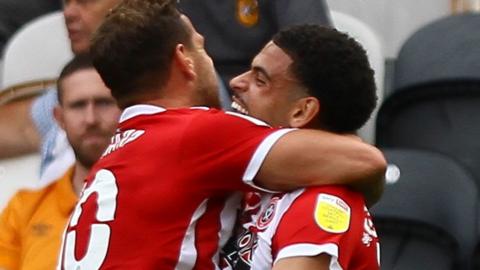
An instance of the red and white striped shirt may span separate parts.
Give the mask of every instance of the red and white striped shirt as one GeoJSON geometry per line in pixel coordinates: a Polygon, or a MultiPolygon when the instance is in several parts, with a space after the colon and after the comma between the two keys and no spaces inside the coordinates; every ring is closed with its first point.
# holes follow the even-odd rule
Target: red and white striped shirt
{"type": "Polygon", "coordinates": [[[222,269],[251,270],[269,270],[279,259],[302,256],[316,256],[320,254],[326,254],[331,256],[329,270],[374,270],[379,269],[379,245],[377,235],[370,216],[364,202],[362,195],[340,186],[320,186],[304,189],[300,189],[290,193],[276,194],[267,194],[249,193],[245,200],[244,213],[239,220],[243,223],[235,239],[235,243],[230,242],[224,250],[222,269]]]}

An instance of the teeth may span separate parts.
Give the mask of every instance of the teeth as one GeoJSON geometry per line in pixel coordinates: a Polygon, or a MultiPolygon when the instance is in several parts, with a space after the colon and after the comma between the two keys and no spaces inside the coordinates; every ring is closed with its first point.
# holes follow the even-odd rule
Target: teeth
{"type": "Polygon", "coordinates": [[[233,101],[231,105],[232,108],[239,112],[243,114],[248,114],[248,111],[239,104],[237,102],[233,101]]]}

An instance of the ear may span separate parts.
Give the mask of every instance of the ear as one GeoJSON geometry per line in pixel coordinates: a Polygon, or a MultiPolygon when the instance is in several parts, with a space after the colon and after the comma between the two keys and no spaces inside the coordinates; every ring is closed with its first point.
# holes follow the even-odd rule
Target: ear
{"type": "Polygon", "coordinates": [[[57,123],[61,128],[65,130],[65,123],[63,115],[63,108],[60,106],[58,105],[54,107],[53,112],[54,117],[57,122],[57,123]]]}
{"type": "Polygon", "coordinates": [[[186,76],[190,78],[194,78],[196,77],[196,73],[194,69],[194,62],[192,56],[188,53],[187,49],[184,44],[177,44],[176,48],[175,49],[174,60],[173,62],[178,69],[186,76]]]}
{"type": "Polygon", "coordinates": [[[307,126],[318,114],[320,110],[320,103],[318,99],[314,97],[306,97],[297,100],[290,111],[289,123],[289,127],[300,128],[307,126]]]}

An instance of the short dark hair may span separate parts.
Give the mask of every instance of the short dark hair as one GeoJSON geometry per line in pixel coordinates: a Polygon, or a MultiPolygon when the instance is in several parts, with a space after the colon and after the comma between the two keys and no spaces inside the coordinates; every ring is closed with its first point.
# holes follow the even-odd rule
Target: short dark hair
{"type": "Polygon", "coordinates": [[[124,0],[107,15],[105,20],[94,35],[91,47],[91,52],[94,64],[103,80],[119,103],[122,108],[137,102],[136,97],[151,89],[157,88],[166,82],[170,69],[170,65],[176,45],[181,43],[188,47],[192,46],[192,33],[185,23],[181,19],[180,14],[176,8],[174,0],[124,0]]]}
{"type": "Polygon", "coordinates": [[[279,32],[273,38],[273,42],[292,58],[293,62],[289,68],[292,73],[308,90],[308,94],[318,98],[321,104],[321,109],[318,124],[323,128],[334,132],[349,133],[354,132],[362,126],[369,118],[376,105],[377,100],[374,73],[370,66],[365,50],[352,38],[334,29],[315,25],[297,25],[279,32]]]}
{"type": "Polygon", "coordinates": [[[62,104],[63,98],[63,90],[61,83],[64,79],[65,78],[77,71],[85,69],[94,69],[94,68],[90,55],[85,53],[86,54],[79,54],[77,55],[65,65],[60,74],[57,80],[57,97],[60,104],[62,104]]]}

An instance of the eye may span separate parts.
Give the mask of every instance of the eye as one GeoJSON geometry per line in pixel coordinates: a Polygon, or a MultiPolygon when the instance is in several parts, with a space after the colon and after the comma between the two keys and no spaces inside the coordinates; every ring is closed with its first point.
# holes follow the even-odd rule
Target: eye
{"type": "Polygon", "coordinates": [[[85,106],[86,108],[87,103],[86,101],[80,100],[78,101],[72,102],[69,104],[68,105],[69,108],[75,110],[79,110],[84,108],[85,106]]]}
{"type": "Polygon", "coordinates": [[[112,99],[99,99],[95,101],[95,105],[102,108],[108,108],[116,105],[115,101],[112,99]]]}
{"type": "Polygon", "coordinates": [[[113,101],[107,100],[99,100],[98,102],[97,100],[97,105],[100,105],[105,106],[113,104],[113,101]]]}
{"type": "Polygon", "coordinates": [[[258,73],[255,77],[255,83],[259,86],[263,86],[267,84],[266,80],[260,75],[258,73]]]}

